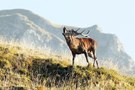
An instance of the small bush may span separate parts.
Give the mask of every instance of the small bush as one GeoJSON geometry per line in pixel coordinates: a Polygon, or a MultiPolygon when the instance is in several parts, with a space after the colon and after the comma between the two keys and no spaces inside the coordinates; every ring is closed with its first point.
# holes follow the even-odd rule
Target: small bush
{"type": "Polygon", "coordinates": [[[60,58],[54,58],[53,56],[45,57],[45,55],[41,55],[40,53],[36,52],[36,55],[32,50],[32,54],[30,50],[22,50],[22,48],[18,48],[10,46],[11,47],[4,46],[0,46],[0,90],[26,90],[46,90],[44,89],[51,90],[133,90],[135,87],[135,78],[121,75],[117,71],[106,68],[105,67],[95,68],[91,65],[88,67],[77,66],[73,67],[66,61],[65,63],[64,59],[60,58]],[[2,86],[6,86],[6,89],[4,87],[2,86]]]}
{"type": "Polygon", "coordinates": [[[26,88],[21,86],[12,86],[11,85],[10,90],[26,90],[26,88]]]}
{"type": "Polygon", "coordinates": [[[21,69],[17,71],[19,72],[17,73],[22,74],[27,74],[28,73],[27,69],[21,69]]]}
{"type": "Polygon", "coordinates": [[[9,69],[11,68],[11,63],[9,61],[4,59],[5,60],[0,60],[0,68],[4,68],[9,69]]]}

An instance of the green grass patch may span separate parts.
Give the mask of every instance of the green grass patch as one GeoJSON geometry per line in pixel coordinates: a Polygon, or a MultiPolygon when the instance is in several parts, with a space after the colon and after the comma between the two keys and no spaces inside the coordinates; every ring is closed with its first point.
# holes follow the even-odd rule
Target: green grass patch
{"type": "Polygon", "coordinates": [[[0,46],[0,85],[2,89],[7,89],[7,87],[18,88],[33,90],[55,89],[66,90],[77,90],[75,89],[82,90],[87,90],[91,89],[91,90],[95,89],[100,90],[100,89],[107,90],[133,90],[135,87],[135,78],[133,77],[125,76],[121,74],[117,71],[110,69],[105,68],[107,67],[94,68],[91,64],[89,67],[85,67],[79,66],[72,67],[68,61],[54,56],[49,57],[46,55],[30,50],[25,49],[20,47],[10,46],[2,46],[4,45],[0,46]]]}

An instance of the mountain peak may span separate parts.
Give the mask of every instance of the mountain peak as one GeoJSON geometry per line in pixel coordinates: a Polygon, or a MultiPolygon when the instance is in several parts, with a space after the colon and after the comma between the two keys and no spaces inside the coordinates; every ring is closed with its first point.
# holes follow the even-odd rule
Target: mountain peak
{"type": "Polygon", "coordinates": [[[102,32],[102,30],[99,25],[96,24],[87,28],[85,28],[94,32],[102,32]]]}
{"type": "MultiPolygon", "coordinates": [[[[25,42],[29,44],[45,48],[45,50],[49,48],[50,50],[51,48],[52,52],[59,52],[63,54],[63,52],[69,53],[71,54],[69,49],[67,45],[65,44],[65,40],[63,36],[62,35],[62,25],[59,25],[59,27],[56,27],[54,23],[52,23],[45,19],[35,14],[28,10],[20,9],[15,9],[13,10],[4,10],[0,11],[0,37],[6,37],[8,41],[9,40],[13,39],[14,41],[25,42]],[[8,17],[8,16],[12,16],[13,17],[8,17]],[[17,15],[18,17],[14,16],[17,15]],[[6,17],[3,17],[4,16],[6,17]]],[[[132,62],[129,62],[132,60],[126,52],[124,52],[122,44],[121,44],[116,36],[112,34],[109,34],[101,32],[101,28],[97,25],[93,25],[93,26],[87,28],[83,28],[81,29],[89,30],[90,32],[89,36],[97,41],[98,45],[97,52],[97,56],[100,61],[104,62],[104,60],[111,60],[114,64],[118,63],[119,65],[120,66],[124,66],[126,67],[119,67],[121,68],[125,71],[126,71],[125,68],[128,69],[132,69],[131,66],[133,66],[132,62]]],[[[76,28],[77,27],[67,26],[68,27],[72,28],[76,28]]],[[[82,61],[81,63],[85,62],[86,61],[82,61]]]]}
{"type": "Polygon", "coordinates": [[[11,9],[7,10],[0,10],[0,14],[8,14],[11,13],[9,14],[13,13],[11,14],[16,13],[33,13],[29,10],[23,9],[11,9]]]}
{"type": "Polygon", "coordinates": [[[91,27],[96,28],[100,27],[96,24],[96,25],[91,26],[91,27]]]}

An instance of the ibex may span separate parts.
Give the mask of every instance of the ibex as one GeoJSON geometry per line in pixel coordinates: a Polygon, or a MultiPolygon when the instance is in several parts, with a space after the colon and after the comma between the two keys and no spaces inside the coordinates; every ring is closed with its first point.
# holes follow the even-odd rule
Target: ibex
{"type": "Polygon", "coordinates": [[[95,40],[91,38],[78,38],[75,36],[79,35],[83,35],[84,37],[83,30],[81,33],[77,32],[79,30],[76,30],[76,31],[72,29],[73,30],[67,30],[64,26],[63,31],[63,33],[62,33],[65,39],[67,44],[70,49],[70,50],[72,53],[73,58],[72,59],[72,64],[74,67],[74,61],[77,53],[78,54],[84,54],[87,62],[88,63],[88,67],[89,65],[88,56],[94,59],[93,67],[94,66],[95,68],[95,61],[96,63],[98,68],[98,64],[97,59],[95,54],[96,52],[96,48],[97,44],[95,40]]]}

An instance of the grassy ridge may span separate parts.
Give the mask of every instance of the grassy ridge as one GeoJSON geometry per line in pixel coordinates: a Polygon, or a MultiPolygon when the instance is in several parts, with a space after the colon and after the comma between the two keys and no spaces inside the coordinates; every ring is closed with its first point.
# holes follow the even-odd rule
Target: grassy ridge
{"type": "Polygon", "coordinates": [[[30,49],[25,49],[17,46],[5,45],[0,45],[0,90],[6,90],[10,89],[15,90],[47,90],[45,89],[52,90],[72,90],[76,89],[81,90],[91,90],[89,89],[96,90],[102,89],[105,90],[133,90],[135,87],[135,78],[130,77],[122,75],[117,72],[113,70],[108,69],[104,67],[101,67],[98,69],[91,66],[87,67],[83,67],[79,66],[74,67],[70,66],[71,65],[65,61],[67,60],[59,60],[62,58],[57,58],[53,56],[49,56],[49,57],[45,55],[40,53],[40,51],[34,51],[30,49]]]}

